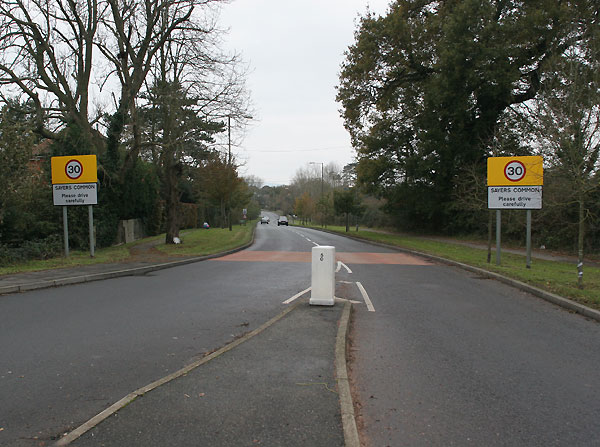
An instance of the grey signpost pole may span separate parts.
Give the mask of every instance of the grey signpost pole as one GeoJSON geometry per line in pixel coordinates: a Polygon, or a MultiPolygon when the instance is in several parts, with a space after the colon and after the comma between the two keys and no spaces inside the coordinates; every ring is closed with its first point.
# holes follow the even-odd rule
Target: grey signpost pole
{"type": "Polygon", "coordinates": [[[95,257],[94,248],[95,244],[93,226],[93,206],[88,204],[89,230],[90,252],[91,257],[95,257]]]}
{"type": "Polygon", "coordinates": [[[63,221],[64,239],[64,243],[65,257],[69,257],[69,251],[68,230],[68,219],[67,206],[63,206],[63,221]]]}
{"type": "Polygon", "coordinates": [[[531,269],[531,249],[532,251],[531,244],[531,220],[532,218],[531,209],[527,209],[526,222],[527,227],[526,230],[526,268],[531,269]]]}
{"type": "Polygon", "coordinates": [[[501,259],[501,210],[497,209],[496,212],[496,265],[500,265],[501,259]]]}

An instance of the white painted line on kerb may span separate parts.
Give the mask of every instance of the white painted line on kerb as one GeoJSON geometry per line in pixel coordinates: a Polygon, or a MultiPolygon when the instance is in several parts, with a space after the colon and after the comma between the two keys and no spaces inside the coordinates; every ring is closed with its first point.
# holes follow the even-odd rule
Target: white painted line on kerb
{"type": "Polygon", "coordinates": [[[356,282],[356,284],[360,291],[367,307],[369,312],[375,312],[374,306],[373,305],[365,289],[361,283],[360,282],[356,282]]]}
{"type": "Polygon", "coordinates": [[[283,300],[283,304],[289,304],[300,297],[312,289],[310,287],[302,291],[290,298],[284,301],[283,300]]]}

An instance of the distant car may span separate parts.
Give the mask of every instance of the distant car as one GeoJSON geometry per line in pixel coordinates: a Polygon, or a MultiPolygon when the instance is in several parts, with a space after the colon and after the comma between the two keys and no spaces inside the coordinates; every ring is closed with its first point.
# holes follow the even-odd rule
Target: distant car
{"type": "Polygon", "coordinates": [[[278,226],[282,225],[289,226],[288,224],[288,220],[286,216],[279,216],[279,218],[277,222],[278,226]]]}
{"type": "Polygon", "coordinates": [[[261,218],[261,222],[260,220],[261,225],[265,223],[268,224],[269,224],[270,220],[269,217],[265,216],[264,216],[262,217],[261,218]]]}

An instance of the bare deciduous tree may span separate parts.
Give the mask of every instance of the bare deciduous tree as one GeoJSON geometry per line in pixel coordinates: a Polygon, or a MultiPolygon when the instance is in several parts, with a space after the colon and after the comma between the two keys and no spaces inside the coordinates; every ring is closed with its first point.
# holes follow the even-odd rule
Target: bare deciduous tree
{"type": "Polygon", "coordinates": [[[600,154],[600,64],[598,59],[600,47],[597,40],[591,40],[586,48],[574,47],[562,56],[552,61],[553,75],[546,80],[545,86],[534,108],[534,118],[537,124],[538,135],[543,147],[545,159],[568,188],[571,203],[576,204],[578,209],[578,286],[583,289],[584,240],[586,221],[589,216],[589,207],[587,201],[591,193],[599,190],[600,154]]]}
{"type": "Polygon", "coordinates": [[[37,116],[37,130],[43,137],[56,137],[55,131],[65,124],[76,123],[92,142],[92,125],[98,118],[97,114],[89,116],[90,84],[95,68],[94,62],[94,42],[97,36],[100,21],[106,14],[107,5],[94,0],[83,3],[72,0],[5,0],[0,3],[0,27],[3,31],[0,37],[0,84],[13,87],[12,91],[25,96],[35,105],[37,116]]]}

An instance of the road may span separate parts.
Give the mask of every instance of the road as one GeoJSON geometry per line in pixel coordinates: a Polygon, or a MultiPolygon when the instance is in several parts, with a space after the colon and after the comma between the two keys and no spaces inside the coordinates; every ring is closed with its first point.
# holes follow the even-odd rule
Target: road
{"type": "Polygon", "coordinates": [[[600,386],[600,325],[491,280],[483,280],[461,270],[314,230],[277,226],[274,214],[269,225],[258,225],[256,241],[252,248],[234,255],[149,274],[0,297],[1,328],[0,367],[0,444],[20,447],[49,442],[90,418],[128,393],[174,371],[265,322],[287,305],[282,303],[310,287],[310,249],[316,245],[335,245],[340,260],[335,296],[356,301],[352,337],[352,375],[360,413],[359,423],[364,442],[371,446],[426,445],[600,445],[600,386]]]}

